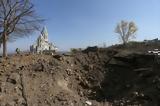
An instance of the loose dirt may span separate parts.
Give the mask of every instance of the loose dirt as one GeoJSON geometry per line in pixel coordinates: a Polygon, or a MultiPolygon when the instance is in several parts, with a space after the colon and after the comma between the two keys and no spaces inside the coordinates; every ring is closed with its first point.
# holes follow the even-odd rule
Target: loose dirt
{"type": "Polygon", "coordinates": [[[6,59],[1,59],[0,66],[0,106],[160,106],[160,67],[160,57],[156,55],[147,53],[147,49],[153,49],[152,46],[145,45],[138,47],[133,46],[129,47],[117,46],[106,48],[100,48],[92,47],[87,49],[83,51],[78,51],[73,53],[49,55],[27,54],[15,55],[11,56],[6,59]]]}

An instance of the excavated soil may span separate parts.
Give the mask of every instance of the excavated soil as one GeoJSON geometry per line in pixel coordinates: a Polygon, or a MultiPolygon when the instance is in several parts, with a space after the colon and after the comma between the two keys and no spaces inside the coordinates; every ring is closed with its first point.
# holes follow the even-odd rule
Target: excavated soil
{"type": "Polygon", "coordinates": [[[153,49],[153,46],[149,47],[145,45],[144,47],[139,47],[138,49],[134,47],[129,47],[117,46],[106,48],[97,48],[95,47],[73,53],[49,55],[24,54],[20,55],[15,55],[11,56],[6,59],[0,59],[0,106],[160,106],[160,67],[160,57],[156,55],[152,54],[148,54],[146,51],[149,49],[153,49]]]}

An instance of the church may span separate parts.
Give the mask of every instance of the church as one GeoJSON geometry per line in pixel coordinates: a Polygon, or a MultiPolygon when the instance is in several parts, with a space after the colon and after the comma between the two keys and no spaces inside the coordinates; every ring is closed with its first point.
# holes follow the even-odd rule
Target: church
{"type": "Polygon", "coordinates": [[[57,51],[57,47],[48,41],[48,32],[46,27],[45,26],[42,30],[40,35],[37,39],[36,43],[30,46],[30,51],[34,53],[41,53],[45,51],[55,51],[53,52],[57,51]]]}

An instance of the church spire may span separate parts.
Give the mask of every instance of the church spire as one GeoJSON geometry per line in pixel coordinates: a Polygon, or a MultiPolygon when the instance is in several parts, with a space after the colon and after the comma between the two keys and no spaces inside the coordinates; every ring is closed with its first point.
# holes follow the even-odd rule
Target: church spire
{"type": "Polygon", "coordinates": [[[44,26],[41,33],[45,40],[46,41],[48,41],[48,32],[46,26],[44,26]]]}

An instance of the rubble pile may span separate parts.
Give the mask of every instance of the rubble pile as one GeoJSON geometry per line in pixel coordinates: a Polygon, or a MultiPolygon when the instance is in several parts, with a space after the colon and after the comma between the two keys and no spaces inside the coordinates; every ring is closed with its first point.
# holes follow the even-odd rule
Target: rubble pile
{"type": "Polygon", "coordinates": [[[105,99],[109,100],[114,104],[112,105],[120,106],[118,105],[127,106],[135,105],[138,106],[140,105],[145,106],[159,106],[160,104],[160,97],[158,96],[160,92],[159,88],[160,80],[160,59],[157,55],[153,55],[141,53],[120,53],[116,55],[115,55],[108,64],[107,67],[107,72],[105,78],[101,84],[102,89],[99,90],[104,97],[102,100],[105,99]]]}
{"type": "Polygon", "coordinates": [[[0,106],[159,106],[160,96],[159,97],[160,89],[160,58],[158,55],[150,54],[140,51],[133,51],[122,48],[117,50],[117,47],[103,48],[92,47],[85,50],[67,54],[44,55],[42,54],[21,54],[14,56],[12,56],[6,59],[1,59],[0,66],[0,106]]]}
{"type": "MultiPolygon", "coordinates": [[[[67,55],[66,54],[62,55],[57,54],[55,55],[32,55],[34,54],[12,56],[6,59],[2,59],[2,61],[0,64],[0,106],[88,106],[92,104],[96,106],[103,103],[100,103],[95,100],[89,98],[88,95],[92,92],[89,88],[92,86],[97,86],[96,82],[101,78],[97,78],[91,74],[90,68],[94,68],[89,62],[89,58],[88,54],[79,53],[81,54],[67,55]],[[92,85],[91,80],[88,79],[92,76],[96,78],[96,81],[94,81],[95,85],[92,85]]],[[[99,58],[93,54],[92,58],[99,58]]],[[[96,65],[96,59],[92,62],[96,65]]],[[[100,65],[96,68],[101,67],[100,65]]],[[[97,71],[95,74],[99,72],[97,71]]]]}

